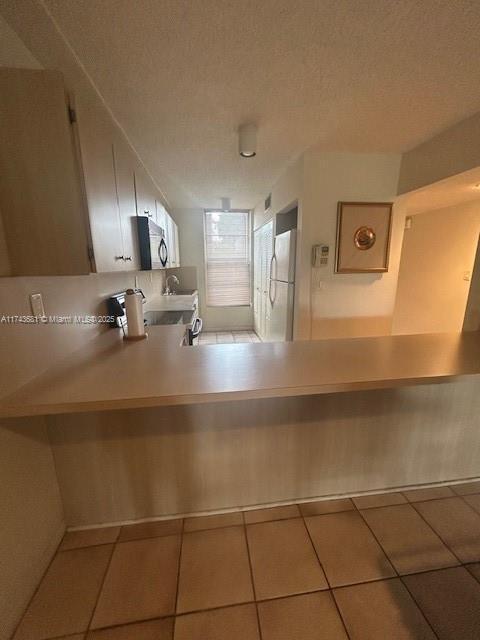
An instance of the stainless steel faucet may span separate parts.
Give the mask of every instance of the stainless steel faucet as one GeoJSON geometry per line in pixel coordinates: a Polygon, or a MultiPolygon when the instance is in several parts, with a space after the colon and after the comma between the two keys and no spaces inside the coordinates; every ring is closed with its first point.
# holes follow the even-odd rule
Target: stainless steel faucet
{"type": "Polygon", "coordinates": [[[180,285],[179,280],[177,276],[172,274],[166,278],[166,283],[165,294],[168,295],[174,295],[175,291],[171,288],[169,283],[171,279],[175,285],[180,285]]]}

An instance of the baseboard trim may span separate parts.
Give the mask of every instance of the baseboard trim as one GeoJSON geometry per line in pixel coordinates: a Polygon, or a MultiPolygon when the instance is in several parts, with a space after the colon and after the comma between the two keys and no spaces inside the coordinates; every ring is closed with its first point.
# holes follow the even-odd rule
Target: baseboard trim
{"type": "Polygon", "coordinates": [[[231,507],[212,510],[179,513],[135,519],[131,519],[109,522],[105,522],[88,525],[67,527],[67,531],[80,531],[107,527],[112,526],[120,526],[150,522],[165,521],[181,518],[215,515],[282,506],[305,503],[313,501],[325,501],[337,499],[341,499],[411,490],[450,486],[471,482],[480,481],[480,477],[470,477],[468,478],[446,480],[441,482],[399,486],[384,488],[377,488],[366,491],[351,493],[334,494],[319,496],[311,496],[275,502],[231,507]]]}

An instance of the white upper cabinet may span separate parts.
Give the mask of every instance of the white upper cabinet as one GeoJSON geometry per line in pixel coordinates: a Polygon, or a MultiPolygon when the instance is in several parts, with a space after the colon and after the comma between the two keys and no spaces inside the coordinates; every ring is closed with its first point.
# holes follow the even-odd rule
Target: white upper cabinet
{"type": "Polygon", "coordinates": [[[155,187],[143,167],[138,167],[135,172],[136,205],[136,211],[138,216],[145,216],[151,219],[156,223],[157,222],[156,211],[156,202],[155,198],[156,192],[155,187]]]}
{"type": "Polygon", "coordinates": [[[124,251],[116,184],[114,150],[114,128],[103,110],[86,108],[90,105],[77,104],[76,109],[76,121],[74,126],[80,142],[81,157],[85,182],[95,271],[102,272],[120,271],[125,270],[124,251]]]}
{"type": "Polygon", "coordinates": [[[2,264],[9,263],[9,268],[1,275],[60,275],[85,274],[90,272],[87,210],[79,165],[72,133],[63,79],[60,73],[20,69],[0,69],[0,210],[2,214],[3,242],[8,254],[8,260],[2,260],[2,264]]]}
{"type": "Polygon", "coordinates": [[[0,275],[64,275],[133,270],[140,268],[136,216],[146,216],[166,228],[168,214],[162,206],[157,217],[159,192],[122,134],[102,105],[85,95],[79,96],[75,104],[68,101],[62,75],[52,71],[17,69],[0,69],[0,229],[0,247],[6,247],[0,263],[0,275]]]}
{"type": "Polygon", "coordinates": [[[134,164],[132,160],[132,154],[130,149],[122,136],[117,135],[114,144],[114,166],[116,182],[117,196],[121,230],[124,261],[126,270],[136,270],[140,269],[140,262],[137,227],[136,223],[137,217],[135,191],[134,164]]]}

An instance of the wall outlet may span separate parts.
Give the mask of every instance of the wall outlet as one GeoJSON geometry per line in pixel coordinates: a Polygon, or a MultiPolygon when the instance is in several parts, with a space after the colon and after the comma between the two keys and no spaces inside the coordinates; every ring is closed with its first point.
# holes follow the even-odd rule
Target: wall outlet
{"type": "Polygon", "coordinates": [[[43,302],[42,293],[34,293],[30,295],[30,303],[31,309],[33,316],[38,317],[45,317],[45,312],[43,302]]]}

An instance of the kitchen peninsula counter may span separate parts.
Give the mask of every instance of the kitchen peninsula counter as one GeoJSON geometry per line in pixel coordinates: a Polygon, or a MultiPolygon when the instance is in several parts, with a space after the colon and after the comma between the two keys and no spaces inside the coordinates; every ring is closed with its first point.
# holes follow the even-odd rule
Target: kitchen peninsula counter
{"type": "Polygon", "coordinates": [[[147,340],[126,343],[118,330],[107,331],[54,367],[0,400],[0,417],[59,414],[263,398],[288,397],[407,386],[445,382],[460,377],[480,374],[480,333],[432,334],[278,343],[229,344],[194,347],[181,346],[184,328],[180,326],[151,326],[147,340]]]}

